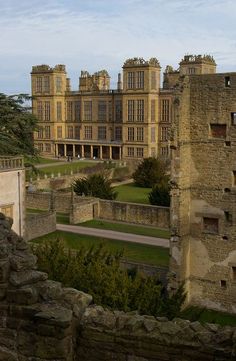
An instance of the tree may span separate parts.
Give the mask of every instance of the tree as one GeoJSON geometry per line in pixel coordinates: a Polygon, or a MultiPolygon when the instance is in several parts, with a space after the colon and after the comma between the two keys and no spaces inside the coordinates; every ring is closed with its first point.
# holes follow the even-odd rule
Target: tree
{"type": "Polygon", "coordinates": [[[152,187],[156,184],[161,183],[168,182],[168,177],[166,174],[166,167],[164,163],[160,160],[156,158],[150,157],[149,158],[145,158],[138,166],[134,173],[133,174],[133,178],[135,182],[136,185],[142,187],[152,187]]]}
{"type": "Polygon", "coordinates": [[[116,198],[117,194],[111,186],[111,181],[104,176],[105,175],[97,174],[93,174],[95,175],[91,175],[86,178],[79,179],[75,180],[73,184],[72,185],[75,193],[78,195],[92,196],[97,197],[103,199],[109,199],[111,200],[116,198]]]}
{"type": "Polygon", "coordinates": [[[24,94],[8,96],[0,92],[0,155],[16,155],[35,156],[37,153],[33,143],[33,132],[37,126],[37,118],[30,112],[30,108],[26,104],[30,99],[30,97],[24,94]]]}
{"type": "Polygon", "coordinates": [[[149,200],[150,204],[159,206],[168,207],[170,206],[170,188],[168,184],[169,183],[163,183],[162,181],[162,183],[154,185],[151,192],[149,194],[149,200]]]}

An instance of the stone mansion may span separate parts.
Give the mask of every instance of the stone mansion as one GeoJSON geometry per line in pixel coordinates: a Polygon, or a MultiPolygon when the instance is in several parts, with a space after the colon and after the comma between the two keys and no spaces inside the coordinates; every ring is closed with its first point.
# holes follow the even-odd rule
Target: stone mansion
{"type": "Polygon", "coordinates": [[[31,74],[32,80],[33,111],[39,120],[39,128],[35,135],[35,145],[44,156],[67,156],[106,159],[140,159],[151,156],[169,157],[170,147],[168,140],[173,113],[173,105],[175,90],[183,75],[196,74],[205,74],[216,73],[216,64],[212,56],[186,55],[181,62],[178,70],[174,70],[171,66],[167,66],[163,75],[163,86],[160,88],[160,74],[161,68],[158,60],[154,57],[147,61],[142,58],[133,58],[125,61],[123,67],[123,76],[118,74],[117,90],[110,90],[110,78],[107,70],[102,70],[91,75],[86,71],[82,71],[79,80],[79,89],[75,91],[71,90],[69,79],[64,65],[56,65],[53,69],[47,65],[33,66],[31,74]]]}

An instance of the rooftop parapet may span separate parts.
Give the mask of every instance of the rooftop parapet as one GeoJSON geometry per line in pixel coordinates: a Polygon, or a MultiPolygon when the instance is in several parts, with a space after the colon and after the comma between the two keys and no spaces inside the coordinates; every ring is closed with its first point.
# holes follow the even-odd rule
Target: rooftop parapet
{"type": "Polygon", "coordinates": [[[48,66],[50,65],[43,64],[41,65],[32,66],[32,73],[36,73],[53,72],[66,72],[66,68],[65,65],[61,64],[58,64],[53,67],[48,66]]]}
{"type": "Polygon", "coordinates": [[[8,157],[0,156],[0,172],[4,172],[10,170],[23,169],[24,167],[24,161],[23,157],[8,157]]]}
{"type": "Polygon", "coordinates": [[[181,60],[180,65],[184,64],[195,63],[208,63],[214,65],[216,65],[216,63],[213,57],[214,56],[208,55],[185,55],[183,59],[181,60]]]}
{"type": "Polygon", "coordinates": [[[125,61],[123,67],[123,68],[126,67],[141,66],[145,67],[147,66],[151,66],[160,68],[160,64],[156,57],[151,58],[148,60],[143,59],[145,58],[133,57],[135,58],[130,58],[125,61]]]}
{"type": "Polygon", "coordinates": [[[83,70],[81,72],[81,77],[83,78],[95,76],[97,77],[102,76],[109,77],[110,79],[109,72],[108,74],[107,70],[103,69],[103,70],[98,71],[93,74],[91,74],[87,71],[83,70]]]}

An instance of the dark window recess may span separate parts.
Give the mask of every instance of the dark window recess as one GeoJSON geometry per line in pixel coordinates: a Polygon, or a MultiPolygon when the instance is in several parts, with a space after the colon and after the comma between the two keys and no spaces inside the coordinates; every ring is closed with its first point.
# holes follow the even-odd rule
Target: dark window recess
{"type": "Polygon", "coordinates": [[[231,142],[229,141],[225,141],[225,146],[231,147],[229,146],[231,146],[231,142]]]}
{"type": "Polygon", "coordinates": [[[226,280],[221,280],[220,283],[222,288],[226,288],[227,287],[227,283],[226,280]]]}
{"type": "Polygon", "coordinates": [[[236,267],[234,266],[232,266],[232,277],[233,281],[236,281],[236,267]]]}
{"type": "Polygon", "coordinates": [[[225,87],[230,87],[231,85],[230,77],[228,76],[226,76],[225,79],[225,87]]]}
{"type": "Polygon", "coordinates": [[[236,186],[236,171],[233,171],[233,186],[236,186]]]}
{"type": "Polygon", "coordinates": [[[231,123],[232,125],[236,125],[236,112],[231,112],[231,123]]]}
{"type": "Polygon", "coordinates": [[[228,240],[228,236],[223,236],[222,239],[226,241],[228,240]]]}
{"type": "Polygon", "coordinates": [[[211,136],[214,138],[226,138],[226,124],[210,124],[211,132],[211,136]]]}
{"type": "Polygon", "coordinates": [[[226,211],[224,212],[225,216],[225,219],[231,226],[232,222],[232,213],[228,212],[230,211],[226,211]]]}
{"type": "Polygon", "coordinates": [[[203,228],[204,232],[217,234],[218,232],[219,225],[219,221],[218,218],[212,218],[204,217],[203,220],[203,228]]]}
{"type": "Polygon", "coordinates": [[[226,193],[230,193],[231,192],[230,188],[225,188],[224,191],[226,193]]]}

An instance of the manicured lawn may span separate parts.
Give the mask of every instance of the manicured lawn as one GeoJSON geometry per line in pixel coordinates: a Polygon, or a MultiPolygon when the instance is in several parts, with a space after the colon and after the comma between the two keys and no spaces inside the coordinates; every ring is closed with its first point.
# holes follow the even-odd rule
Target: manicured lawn
{"type": "Polygon", "coordinates": [[[95,228],[115,231],[129,233],[140,235],[155,237],[166,238],[168,239],[170,236],[170,232],[167,230],[163,230],[156,228],[152,227],[148,227],[136,225],[131,225],[123,223],[114,223],[101,220],[91,220],[77,225],[81,226],[95,228]]]}
{"type": "Polygon", "coordinates": [[[37,161],[36,165],[39,164],[47,164],[60,162],[61,161],[55,158],[55,159],[48,158],[38,157],[38,161],[37,161]]]}
{"type": "Polygon", "coordinates": [[[152,265],[159,266],[167,267],[169,262],[169,250],[161,247],[152,246],[134,243],[121,241],[117,240],[112,240],[91,236],[74,234],[67,232],[57,231],[50,234],[33,240],[33,242],[39,243],[52,239],[59,238],[63,240],[68,248],[74,249],[78,249],[82,247],[89,248],[92,246],[104,243],[110,252],[114,252],[122,250],[124,251],[124,258],[131,261],[139,262],[152,265]]]}
{"type": "Polygon", "coordinates": [[[234,315],[226,313],[213,310],[206,309],[202,309],[197,307],[190,307],[183,311],[181,317],[187,319],[191,321],[196,321],[196,320],[202,323],[216,323],[222,325],[222,326],[227,325],[236,326],[236,315],[234,315]]]}
{"type": "Polygon", "coordinates": [[[76,161],[77,162],[68,162],[68,164],[59,164],[55,166],[46,166],[39,169],[41,173],[48,174],[54,173],[56,175],[57,173],[66,174],[70,174],[71,171],[75,172],[79,171],[78,172],[82,169],[88,167],[92,167],[97,164],[95,162],[91,162],[81,161],[80,162],[76,161]]]}
{"type": "Polygon", "coordinates": [[[115,187],[115,190],[118,192],[117,201],[122,201],[127,202],[138,203],[149,204],[148,198],[148,194],[151,192],[151,188],[144,188],[135,186],[133,183],[129,183],[131,184],[123,185],[115,187]]]}

